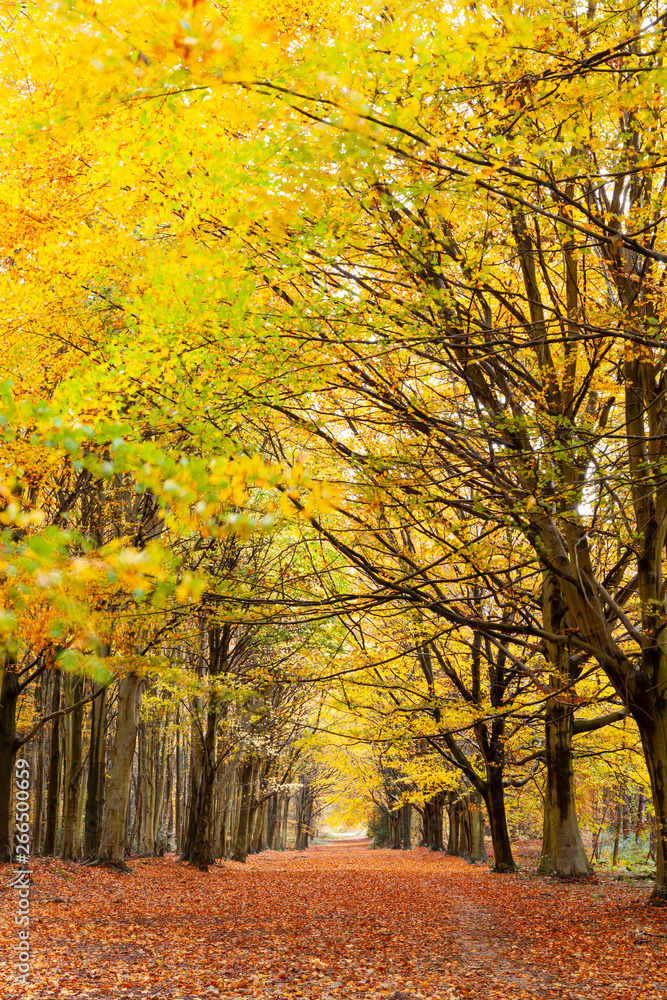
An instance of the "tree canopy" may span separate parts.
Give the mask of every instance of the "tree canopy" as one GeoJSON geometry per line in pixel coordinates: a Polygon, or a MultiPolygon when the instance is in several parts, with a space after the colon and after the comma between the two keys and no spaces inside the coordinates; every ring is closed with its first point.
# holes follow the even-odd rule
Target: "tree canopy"
{"type": "Polygon", "coordinates": [[[416,815],[423,845],[486,861],[485,826],[497,872],[515,871],[512,840],[542,833],[540,873],[585,879],[601,856],[601,833],[634,833],[655,866],[654,903],[667,899],[667,617],[664,569],[667,515],[665,8],[658,2],[549,8],[534,2],[260,4],[194,2],[74,3],[16,6],[3,12],[0,291],[4,329],[0,392],[1,476],[0,858],[12,860],[11,789],[17,753],[40,759],[31,823],[35,850],[124,867],[128,853],[173,849],[203,870],[223,855],[239,861],[263,847],[306,846],[321,812],[347,825],[370,822],[392,846],[411,846],[416,815]]]}

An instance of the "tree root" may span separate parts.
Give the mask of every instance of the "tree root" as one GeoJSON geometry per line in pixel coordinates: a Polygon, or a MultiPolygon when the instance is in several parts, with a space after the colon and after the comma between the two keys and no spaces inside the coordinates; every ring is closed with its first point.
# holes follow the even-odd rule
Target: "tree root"
{"type": "Polygon", "coordinates": [[[124,861],[117,861],[100,858],[91,858],[84,862],[85,865],[92,867],[105,867],[110,868],[124,874],[129,873],[133,873],[134,869],[130,868],[124,861]]]}
{"type": "Polygon", "coordinates": [[[648,906],[659,907],[667,906],[667,886],[663,885],[655,885],[652,893],[648,901],[648,906]]]}

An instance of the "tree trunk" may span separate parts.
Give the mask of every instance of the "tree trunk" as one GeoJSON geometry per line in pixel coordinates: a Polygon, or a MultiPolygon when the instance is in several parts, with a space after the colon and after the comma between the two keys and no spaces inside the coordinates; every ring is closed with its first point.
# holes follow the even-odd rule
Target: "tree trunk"
{"type": "Polygon", "coordinates": [[[14,763],[18,746],[18,740],[16,730],[16,708],[19,691],[18,681],[12,665],[5,663],[2,675],[0,714],[0,862],[5,863],[11,862],[13,854],[11,839],[11,821],[12,785],[14,763]]]}
{"type": "MultiPolygon", "coordinates": [[[[46,806],[46,826],[43,853],[48,856],[55,855],[56,834],[60,786],[61,760],[60,731],[60,717],[55,717],[51,724],[49,759],[46,806]]],[[[53,672],[53,679],[52,696],[50,712],[54,713],[60,711],[60,696],[61,676],[59,668],[55,668],[53,672]]]]}
{"type": "Polygon", "coordinates": [[[266,822],[266,817],[269,800],[265,800],[256,811],[253,836],[252,837],[252,848],[255,853],[259,853],[266,850],[265,830],[266,822]]]}
{"type": "Polygon", "coordinates": [[[139,853],[140,826],[143,797],[143,788],[140,778],[140,769],[137,763],[137,772],[135,785],[134,808],[134,817],[131,816],[131,808],[127,809],[126,816],[125,845],[125,853],[132,855],[136,837],[136,845],[137,853],[139,853]]]}
{"type": "MultiPolygon", "coordinates": [[[[577,817],[572,756],[573,708],[565,701],[572,696],[571,688],[547,701],[545,716],[545,747],[547,771],[545,794],[542,853],[538,869],[538,874],[565,877],[589,877],[591,870],[581,837],[577,817]]],[[[565,626],[566,607],[558,583],[551,573],[545,573],[543,588],[543,618],[546,631],[561,635],[565,626]]],[[[549,679],[550,689],[556,693],[572,682],[568,648],[565,643],[546,642],[546,647],[552,672],[549,679]]]]}
{"type": "Polygon", "coordinates": [[[645,819],[646,797],[643,793],[639,793],[637,811],[637,820],[635,828],[635,841],[638,841],[646,826],[645,819]]]}
{"type": "Polygon", "coordinates": [[[572,708],[553,699],[547,702],[545,724],[545,742],[547,769],[545,795],[542,853],[538,869],[540,875],[557,875],[561,877],[588,877],[591,871],[581,837],[577,818],[572,757],[572,735],[573,713],[572,708]]]}
{"type": "Polygon", "coordinates": [[[433,823],[433,805],[429,802],[425,802],[421,813],[422,825],[420,846],[428,848],[432,841],[432,835],[431,830],[433,823]]]}
{"type": "Polygon", "coordinates": [[[86,858],[96,856],[99,849],[104,803],[105,765],[105,732],[107,689],[105,685],[101,694],[97,694],[101,686],[96,683],[92,691],[95,696],[91,704],[90,743],[89,763],[84,826],[84,841],[83,854],[86,858]]]}
{"type": "MultiPolygon", "coordinates": [[[[78,827],[82,769],[82,734],[84,707],[81,705],[68,714],[68,724],[67,771],[64,784],[65,807],[64,812],[63,834],[60,855],[64,860],[77,860],[78,827]]],[[[83,699],[84,678],[80,675],[71,686],[71,704],[76,704],[83,699]]]]}
{"type": "Polygon", "coordinates": [[[175,811],[175,851],[178,853],[182,845],[181,827],[182,823],[181,818],[181,761],[180,738],[180,706],[177,704],[176,715],[176,737],[175,760],[175,803],[174,807],[175,811]]]}
{"type": "MultiPolygon", "coordinates": [[[[255,808],[252,828],[251,847],[253,853],[258,853],[266,849],[266,818],[269,800],[265,799],[255,808]]],[[[264,794],[265,788],[274,763],[273,758],[267,757],[258,769],[256,798],[258,798],[264,794]]]]}
{"type": "MultiPolygon", "coordinates": [[[[146,729],[144,721],[140,721],[137,734],[137,740],[136,765],[133,761],[133,770],[136,766],[135,802],[135,812],[131,835],[128,841],[126,836],[126,849],[132,853],[136,833],[136,854],[146,854],[146,848],[143,842],[143,833],[145,825],[146,800],[148,796],[147,782],[145,777],[146,769],[146,755],[148,749],[146,745],[146,729]]],[[[131,787],[129,801],[131,800],[131,787]]]]}
{"type": "Polygon", "coordinates": [[[390,829],[389,844],[388,846],[392,849],[401,849],[401,816],[400,809],[388,812],[388,814],[390,829]]]}
{"type": "Polygon", "coordinates": [[[461,795],[457,803],[457,810],[459,814],[459,856],[469,860],[471,856],[472,838],[472,832],[468,807],[468,794],[461,795]]]}
{"type": "Polygon", "coordinates": [[[468,797],[468,810],[470,830],[470,861],[488,861],[484,839],[484,814],[482,810],[482,797],[480,793],[476,791],[472,791],[468,797]]]}
{"type": "Polygon", "coordinates": [[[411,838],[412,806],[410,803],[406,803],[401,810],[401,845],[404,850],[411,850],[412,846],[411,838]]]}
{"type": "MultiPolygon", "coordinates": [[[[83,825],[84,815],[85,795],[81,793],[78,801],[77,824],[76,831],[75,852],[76,858],[84,858],[83,847],[83,825]]],[[[87,769],[84,767],[81,783],[81,790],[85,787],[87,779],[87,769]]]]}
{"type": "MultiPolygon", "coordinates": [[[[44,755],[45,751],[44,728],[42,725],[34,741],[34,772],[35,776],[34,793],[34,816],[32,846],[32,852],[36,855],[41,854],[42,840],[43,806],[44,786],[44,755]]],[[[47,690],[48,674],[42,673],[39,678],[35,693],[35,706],[38,717],[42,718],[47,698],[47,690]]]]}
{"type": "Polygon", "coordinates": [[[218,839],[218,847],[217,856],[222,857],[226,857],[228,853],[228,845],[231,814],[231,802],[234,790],[234,772],[232,775],[227,777],[223,783],[220,794],[220,810],[221,818],[218,839]]]}
{"type": "Polygon", "coordinates": [[[249,825],[253,792],[253,786],[254,766],[252,758],[247,757],[241,765],[239,780],[239,813],[232,854],[233,861],[245,862],[248,853],[249,825]]]}
{"type": "Polygon", "coordinates": [[[204,751],[202,739],[199,729],[193,720],[191,727],[191,749],[188,786],[185,811],[183,819],[183,844],[180,857],[180,861],[191,861],[193,853],[198,824],[198,812],[202,799],[202,791],[204,760],[204,751]]]}
{"type": "MultiPolygon", "coordinates": [[[[189,801],[189,815],[188,834],[183,849],[181,860],[189,860],[202,871],[208,871],[208,865],[214,862],[213,837],[214,830],[213,809],[216,775],[216,735],[220,712],[219,697],[214,686],[208,692],[205,733],[193,728],[193,759],[191,791],[189,801]]],[[[215,678],[227,672],[228,664],[227,660],[230,637],[230,625],[214,626],[208,628],[209,676],[215,678]]]]}
{"type": "Polygon", "coordinates": [[[278,793],[274,793],[269,799],[267,805],[267,834],[266,841],[268,850],[275,849],[275,843],[276,833],[280,808],[280,803],[278,793]]]}
{"type": "Polygon", "coordinates": [[[304,824],[305,802],[306,787],[305,784],[305,777],[301,778],[301,788],[296,803],[296,821],[295,850],[303,850],[304,824]]]}
{"type": "Polygon", "coordinates": [[[630,808],[629,797],[627,793],[623,793],[622,804],[622,835],[624,840],[628,838],[630,833],[630,808]]]}
{"type": "Polygon", "coordinates": [[[118,706],[118,714],[109,784],[98,858],[101,861],[125,869],[124,854],[125,823],[130,789],[132,769],[144,683],[143,679],[132,673],[122,679],[120,683],[118,706]]]}
{"type": "Polygon", "coordinates": [[[165,780],[167,769],[167,735],[168,715],[165,721],[165,728],[163,733],[161,720],[158,730],[158,741],[155,749],[157,770],[154,817],[152,836],[155,853],[163,853],[164,839],[164,832],[161,845],[159,841],[160,827],[164,827],[166,819],[165,814],[165,780]]]}
{"type": "Polygon", "coordinates": [[[617,801],[616,808],[615,835],[614,838],[613,850],[611,862],[611,867],[615,867],[617,863],[621,826],[621,803],[617,801]]]}
{"type": "Polygon", "coordinates": [[[446,854],[456,856],[458,856],[460,848],[460,811],[458,807],[458,793],[454,792],[450,792],[448,798],[449,835],[446,854]]]}
{"type": "Polygon", "coordinates": [[[656,881],[652,897],[654,903],[662,905],[667,904],[667,706],[662,692],[658,695],[652,695],[653,704],[651,714],[637,712],[636,718],[641,738],[651,783],[652,799],[655,818],[656,850],[656,881]]]}
{"type": "Polygon", "coordinates": [[[445,797],[443,792],[438,792],[429,800],[424,803],[424,838],[425,844],[430,850],[439,851],[444,850],[443,829],[443,810],[445,802],[445,797]]]}
{"type": "Polygon", "coordinates": [[[307,850],[309,843],[309,839],[313,834],[313,830],[312,823],[315,799],[315,794],[313,789],[309,786],[305,810],[303,818],[301,845],[301,850],[307,850]]]}
{"type": "Polygon", "coordinates": [[[199,787],[199,795],[196,805],[196,823],[193,847],[189,860],[202,871],[207,871],[209,864],[213,862],[212,831],[212,808],[215,778],[215,771],[208,765],[204,771],[199,787]]]}
{"type": "Polygon", "coordinates": [[[485,788],[485,802],[489,819],[494,855],[494,870],[500,872],[511,872],[516,870],[516,864],[513,856],[507,823],[502,769],[492,766],[487,766],[487,780],[485,788]]]}
{"type": "Polygon", "coordinates": [[[282,823],[280,847],[281,850],[286,850],[287,846],[289,823],[289,811],[291,799],[291,795],[287,794],[284,801],[282,823]]]}
{"type": "Polygon", "coordinates": [[[158,745],[159,722],[152,720],[151,724],[144,729],[144,742],[142,783],[143,789],[141,850],[144,855],[153,855],[157,853],[156,843],[154,838],[155,818],[157,807],[157,762],[156,757],[158,745]]]}
{"type": "Polygon", "coordinates": [[[306,850],[308,846],[308,841],[311,834],[311,826],[315,795],[314,791],[308,779],[304,776],[302,779],[302,789],[297,804],[297,824],[295,850],[306,850]]]}
{"type": "Polygon", "coordinates": [[[283,792],[275,796],[276,802],[275,807],[276,817],[272,840],[270,842],[271,850],[280,850],[282,842],[282,823],[284,808],[284,802],[286,797],[283,792]]]}

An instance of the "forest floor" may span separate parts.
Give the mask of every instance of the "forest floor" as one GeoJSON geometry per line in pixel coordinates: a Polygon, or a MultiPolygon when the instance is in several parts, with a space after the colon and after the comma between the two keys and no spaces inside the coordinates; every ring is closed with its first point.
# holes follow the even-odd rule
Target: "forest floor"
{"type": "Polygon", "coordinates": [[[225,861],[205,875],[173,859],[133,859],[131,875],[39,858],[32,863],[30,986],[12,986],[17,935],[13,922],[15,895],[6,872],[0,880],[0,992],[2,1000],[77,998],[92,1000],[208,1000],[215,998],[304,998],[308,1000],[498,1000],[547,1000],[654,1000],[667,998],[667,911],[646,906],[651,886],[625,884],[608,876],[575,885],[534,877],[535,847],[518,845],[519,873],[495,875],[487,867],[419,849],[411,852],[366,849],[368,842],[340,841],[303,852],[264,852],[243,865],[225,861]]]}

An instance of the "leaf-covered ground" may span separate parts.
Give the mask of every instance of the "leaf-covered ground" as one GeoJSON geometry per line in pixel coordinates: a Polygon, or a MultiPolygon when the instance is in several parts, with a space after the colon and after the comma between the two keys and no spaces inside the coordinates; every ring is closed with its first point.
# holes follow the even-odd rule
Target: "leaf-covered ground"
{"type": "MultiPolygon", "coordinates": [[[[437,998],[441,1000],[555,998],[578,1000],[654,1000],[667,997],[667,912],[646,907],[648,888],[624,885],[611,878],[583,884],[563,884],[533,877],[525,870],[510,876],[493,875],[487,868],[425,851],[372,851],[357,843],[339,843],[302,852],[266,852],[241,865],[227,862],[204,875],[171,859],[135,860],[130,875],[47,860],[33,864],[31,960],[32,986],[11,986],[14,957],[13,895],[4,873],[0,902],[0,997],[9,999],[78,997],[99,1000],[205,1000],[209,998],[312,998],[316,1000],[437,998]]],[[[535,858],[524,854],[522,864],[532,866],[535,858]]]]}

